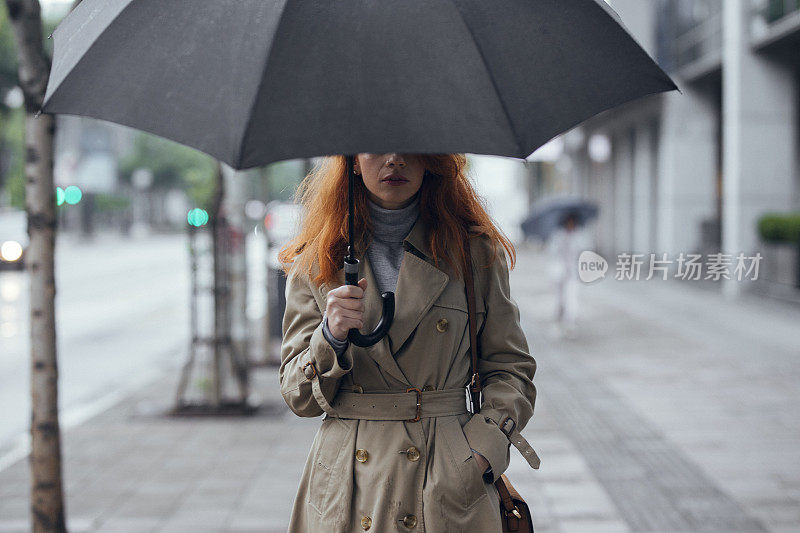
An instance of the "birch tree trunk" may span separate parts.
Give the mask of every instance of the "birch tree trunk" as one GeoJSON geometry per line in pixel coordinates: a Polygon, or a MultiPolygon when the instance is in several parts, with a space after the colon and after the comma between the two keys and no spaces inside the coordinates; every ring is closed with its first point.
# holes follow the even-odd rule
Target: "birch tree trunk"
{"type": "Polygon", "coordinates": [[[66,531],[62,478],[60,429],[58,414],[58,373],[56,348],[54,251],[56,228],[56,204],[53,177],[53,144],[55,121],[52,115],[34,115],[41,107],[49,76],[50,64],[43,47],[40,8],[38,0],[6,0],[7,7],[15,38],[19,63],[19,81],[24,94],[26,117],[25,121],[26,175],[26,209],[28,220],[29,247],[26,257],[26,269],[30,285],[31,376],[31,450],[29,458],[31,477],[31,508],[32,532],[66,531]]]}

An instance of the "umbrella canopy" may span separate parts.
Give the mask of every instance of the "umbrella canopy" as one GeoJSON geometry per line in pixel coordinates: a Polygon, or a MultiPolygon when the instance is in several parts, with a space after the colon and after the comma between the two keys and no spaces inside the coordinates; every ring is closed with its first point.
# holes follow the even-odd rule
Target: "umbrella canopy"
{"type": "MultiPolygon", "coordinates": [[[[280,160],[346,153],[349,182],[349,250],[344,263],[346,284],[358,284],[358,262],[353,246],[353,158],[355,153],[479,153],[524,158],[557,135],[600,112],[645,95],[678,88],[635,41],[603,0],[258,0],[116,0],[83,0],[54,30],[54,59],[41,112],[89,116],[137,128],[198,149],[240,170],[280,160]]],[[[370,346],[384,336],[391,324],[394,308],[393,293],[383,293],[385,311],[376,329],[366,337],[353,328],[348,337],[359,346],[370,346]]]]}
{"type": "Polygon", "coordinates": [[[552,138],[600,112],[645,95],[678,88],[627,32],[614,11],[602,0],[414,0],[392,1],[360,0],[117,0],[83,0],[54,30],[54,59],[42,112],[82,115],[131,126],[196,148],[240,170],[284,159],[365,152],[443,153],[464,152],[525,158],[552,138]]]}
{"type": "Polygon", "coordinates": [[[521,224],[522,229],[526,236],[534,236],[545,240],[549,238],[554,231],[563,226],[565,219],[571,215],[574,219],[577,226],[583,226],[599,215],[599,208],[595,202],[571,196],[551,198],[541,201],[533,207],[530,214],[521,224]]]}

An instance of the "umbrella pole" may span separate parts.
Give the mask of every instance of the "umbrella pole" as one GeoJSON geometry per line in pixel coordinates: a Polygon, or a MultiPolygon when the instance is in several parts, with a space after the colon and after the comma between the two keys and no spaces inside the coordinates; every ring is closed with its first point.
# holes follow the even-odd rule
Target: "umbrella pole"
{"type": "Polygon", "coordinates": [[[354,250],[354,235],[353,231],[354,223],[354,182],[355,178],[354,169],[354,156],[350,155],[347,159],[348,185],[348,234],[349,239],[348,246],[348,261],[351,263],[357,263],[354,250]]]}
{"type": "Polygon", "coordinates": [[[351,285],[357,285],[358,281],[358,268],[359,262],[355,255],[354,244],[354,182],[355,178],[354,169],[354,156],[348,155],[346,158],[346,162],[348,178],[348,244],[344,267],[345,271],[346,284],[351,285]]]}
{"type": "MultiPolygon", "coordinates": [[[[359,260],[355,258],[354,241],[354,184],[355,180],[354,167],[355,155],[347,155],[346,160],[348,179],[348,252],[344,259],[345,281],[346,285],[358,285],[359,260]]],[[[360,333],[357,328],[351,328],[348,334],[348,339],[358,347],[369,347],[380,341],[387,333],[393,321],[395,309],[394,292],[383,292],[381,296],[383,301],[382,315],[373,331],[365,335],[360,333]]]]}

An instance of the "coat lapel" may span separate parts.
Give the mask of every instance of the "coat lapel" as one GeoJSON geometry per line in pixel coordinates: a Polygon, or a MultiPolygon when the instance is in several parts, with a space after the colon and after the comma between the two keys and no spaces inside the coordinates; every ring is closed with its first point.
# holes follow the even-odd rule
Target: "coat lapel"
{"type": "MultiPolygon", "coordinates": [[[[444,290],[450,279],[449,275],[432,264],[432,255],[427,244],[427,226],[419,216],[404,242],[404,254],[399,272],[395,293],[395,316],[387,336],[374,345],[365,349],[369,356],[391,376],[406,384],[410,383],[395,360],[394,356],[418,325],[444,290]]],[[[382,313],[382,300],[368,255],[365,251],[361,256],[359,278],[366,278],[368,286],[364,296],[365,309],[364,314],[365,327],[361,332],[367,332],[374,328],[382,313]]],[[[338,274],[340,284],[344,284],[344,272],[341,268],[338,274]]]]}
{"type": "MultiPolygon", "coordinates": [[[[367,278],[367,289],[364,296],[365,301],[364,322],[365,326],[362,332],[367,334],[376,326],[381,316],[383,303],[373,270],[367,253],[364,253],[360,263],[361,267],[360,277],[367,278]]],[[[369,356],[388,374],[406,385],[410,383],[393,356],[388,343],[388,336],[384,336],[379,342],[372,346],[365,348],[369,356]]],[[[396,302],[395,319],[397,315],[397,300],[396,302]]]]}
{"type": "Polygon", "coordinates": [[[396,307],[394,320],[388,334],[391,353],[396,354],[444,290],[449,280],[449,275],[432,264],[432,256],[427,243],[427,228],[421,216],[419,217],[403,242],[404,254],[398,276],[395,293],[396,307]]]}

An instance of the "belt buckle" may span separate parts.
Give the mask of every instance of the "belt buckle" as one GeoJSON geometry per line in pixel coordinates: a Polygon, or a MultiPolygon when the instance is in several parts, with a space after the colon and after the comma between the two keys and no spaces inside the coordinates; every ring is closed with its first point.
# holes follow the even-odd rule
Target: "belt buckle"
{"type": "Polygon", "coordinates": [[[411,422],[417,422],[420,420],[421,410],[421,392],[422,392],[419,388],[414,387],[406,389],[406,392],[416,391],[416,417],[412,419],[406,419],[406,421],[411,422]]]}
{"type": "Polygon", "coordinates": [[[516,421],[509,416],[505,416],[499,425],[502,432],[509,438],[511,433],[513,432],[516,427],[516,421]],[[512,422],[511,423],[510,429],[506,430],[507,425],[508,427],[508,422],[512,422]]]}

